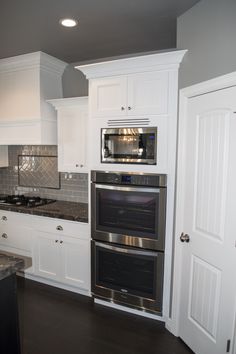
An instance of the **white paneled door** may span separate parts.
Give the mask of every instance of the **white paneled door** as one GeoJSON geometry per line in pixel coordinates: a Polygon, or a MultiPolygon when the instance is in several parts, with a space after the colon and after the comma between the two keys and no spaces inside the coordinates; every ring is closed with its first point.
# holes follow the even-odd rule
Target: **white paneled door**
{"type": "Polygon", "coordinates": [[[236,87],[231,87],[188,99],[187,112],[185,120],[182,124],[184,131],[180,132],[181,143],[185,152],[181,158],[185,160],[181,173],[183,181],[183,207],[182,212],[183,216],[182,255],[180,322],[180,336],[196,354],[222,354],[227,352],[232,353],[233,347],[234,327],[236,296],[236,279],[235,275],[236,267],[236,87]]]}

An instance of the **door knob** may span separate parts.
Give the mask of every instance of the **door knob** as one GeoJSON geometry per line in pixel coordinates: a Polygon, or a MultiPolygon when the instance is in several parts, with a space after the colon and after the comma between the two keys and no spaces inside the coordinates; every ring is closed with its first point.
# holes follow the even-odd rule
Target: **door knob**
{"type": "Polygon", "coordinates": [[[183,242],[187,242],[187,244],[190,240],[190,236],[188,234],[184,234],[182,231],[180,238],[180,241],[183,242]]]}

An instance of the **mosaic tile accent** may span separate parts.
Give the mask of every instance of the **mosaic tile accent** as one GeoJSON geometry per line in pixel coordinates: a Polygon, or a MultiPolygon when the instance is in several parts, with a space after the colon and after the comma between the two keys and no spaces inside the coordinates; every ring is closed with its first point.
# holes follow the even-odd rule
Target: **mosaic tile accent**
{"type": "Polygon", "coordinates": [[[58,189],[60,188],[60,175],[57,169],[57,156],[23,155],[18,155],[18,182],[19,186],[47,188],[51,188],[58,189]]]}
{"type": "Polygon", "coordinates": [[[18,194],[37,195],[41,197],[75,202],[88,203],[88,174],[84,173],[83,174],[73,173],[70,174],[66,173],[60,173],[61,181],[61,189],[54,189],[34,187],[26,187],[18,185],[18,155],[40,155],[57,156],[57,146],[35,146],[37,145],[30,146],[24,145],[26,146],[9,146],[9,167],[5,168],[0,168],[0,194],[18,194]]]}

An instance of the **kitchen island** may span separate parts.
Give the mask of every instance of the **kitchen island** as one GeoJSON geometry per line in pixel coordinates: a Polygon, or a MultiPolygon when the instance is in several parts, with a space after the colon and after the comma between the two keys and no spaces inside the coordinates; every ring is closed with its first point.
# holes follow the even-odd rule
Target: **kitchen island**
{"type": "Polygon", "coordinates": [[[23,270],[31,265],[31,260],[29,257],[25,257],[12,254],[0,250],[0,353],[5,354],[20,354],[20,344],[19,333],[18,314],[17,297],[16,278],[16,272],[23,270]]]}

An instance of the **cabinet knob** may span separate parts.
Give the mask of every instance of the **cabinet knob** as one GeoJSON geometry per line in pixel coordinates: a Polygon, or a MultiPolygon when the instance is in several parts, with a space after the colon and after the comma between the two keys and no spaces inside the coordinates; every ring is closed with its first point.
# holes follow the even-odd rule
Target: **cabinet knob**
{"type": "Polygon", "coordinates": [[[80,165],[81,169],[84,165],[82,164],[80,165]]]}
{"type": "Polygon", "coordinates": [[[60,225],[59,224],[56,228],[56,230],[61,231],[63,231],[63,227],[60,225]]]}
{"type": "Polygon", "coordinates": [[[61,240],[60,243],[61,244],[64,242],[61,240]]]}
{"type": "Polygon", "coordinates": [[[2,216],[1,220],[6,221],[7,221],[7,217],[6,216],[2,216]]]}
{"type": "Polygon", "coordinates": [[[55,240],[55,243],[58,243],[58,240],[55,240]]]}
{"type": "Polygon", "coordinates": [[[7,239],[8,237],[9,236],[5,233],[3,233],[2,236],[2,238],[7,239]]]}
{"type": "Polygon", "coordinates": [[[79,164],[74,165],[77,167],[79,167],[79,164]]]}
{"type": "Polygon", "coordinates": [[[128,106],[128,110],[131,110],[132,109],[131,106],[128,106]]]}
{"type": "Polygon", "coordinates": [[[123,112],[125,109],[125,107],[122,106],[121,109],[123,112]]]}

